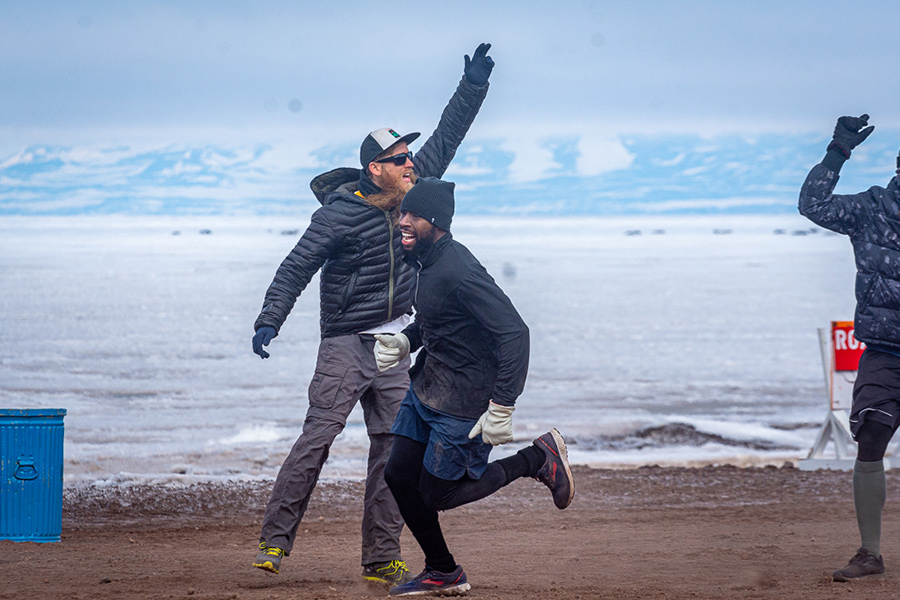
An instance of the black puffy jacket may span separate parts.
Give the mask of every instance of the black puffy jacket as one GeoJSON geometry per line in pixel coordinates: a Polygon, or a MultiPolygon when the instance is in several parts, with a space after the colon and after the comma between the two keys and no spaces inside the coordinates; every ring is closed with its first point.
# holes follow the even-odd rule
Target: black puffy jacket
{"type": "MultiPolygon", "coordinates": [[[[279,331],[298,297],[320,268],[320,331],[323,338],[357,333],[393,320],[410,311],[416,274],[403,262],[399,231],[390,213],[368,204],[358,191],[361,169],[340,168],[315,177],[310,186],[323,206],[313,213],[310,224],[294,248],[280,265],[266,293],[263,308],[255,323],[255,330],[268,325],[279,331]]],[[[489,84],[477,88],[463,78],[442,114],[436,129],[412,159],[417,176],[443,176],[485,98],[489,84]]]]}

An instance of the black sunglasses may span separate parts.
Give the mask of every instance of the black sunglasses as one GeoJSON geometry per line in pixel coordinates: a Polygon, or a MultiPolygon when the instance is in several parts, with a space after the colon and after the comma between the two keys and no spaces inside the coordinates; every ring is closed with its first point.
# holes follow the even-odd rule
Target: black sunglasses
{"type": "Polygon", "coordinates": [[[405,165],[407,160],[412,160],[413,156],[413,151],[408,151],[407,153],[395,155],[376,160],[373,162],[380,163],[385,163],[392,162],[396,166],[401,166],[405,165]]]}

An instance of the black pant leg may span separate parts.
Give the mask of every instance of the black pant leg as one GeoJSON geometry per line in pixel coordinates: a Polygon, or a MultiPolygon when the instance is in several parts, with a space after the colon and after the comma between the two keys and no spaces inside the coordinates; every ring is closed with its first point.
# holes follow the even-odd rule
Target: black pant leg
{"type": "Polygon", "coordinates": [[[395,435],[392,450],[384,472],[385,479],[395,499],[401,514],[407,526],[414,536],[424,553],[427,566],[444,572],[452,572],[456,565],[455,560],[449,550],[442,533],[436,508],[426,505],[420,489],[421,474],[425,472],[423,462],[426,445],[404,436],[395,435]]]}
{"type": "Polygon", "coordinates": [[[426,504],[440,511],[450,509],[482,499],[492,494],[509,483],[506,471],[498,462],[489,463],[485,472],[480,479],[472,479],[466,475],[458,480],[445,480],[434,476],[424,469],[421,473],[420,489],[426,504]]]}
{"type": "Polygon", "coordinates": [[[873,462],[883,460],[887,448],[894,434],[894,430],[888,425],[875,421],[867,421],[863,422],[858,431],[856,437],[858,444],[858,460],[865,462],[873,462]]]}

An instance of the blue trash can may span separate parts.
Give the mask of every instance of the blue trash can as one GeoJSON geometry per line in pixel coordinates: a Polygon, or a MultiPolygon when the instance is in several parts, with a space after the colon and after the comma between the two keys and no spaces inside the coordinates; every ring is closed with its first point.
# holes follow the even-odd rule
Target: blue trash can
{"type": "Polygon", "coordinates": [[[60,541],[62,525],[63,446],[65,409],[0,409],[0,538],[15,541],[54,542],[60,541]]]}

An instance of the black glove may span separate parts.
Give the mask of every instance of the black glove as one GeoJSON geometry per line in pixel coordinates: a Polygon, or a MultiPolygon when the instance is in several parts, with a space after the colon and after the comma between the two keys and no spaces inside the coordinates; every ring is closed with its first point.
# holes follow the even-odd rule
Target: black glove
{"type": "Polygon", "coordinates": [[[874,130],[874,126],[867,126],[869,117],[866,113],[858,117],[843,116],[839,118],[835,127],[832,141],[827,148],[829,151],[835,150],[841,154],[845,159],[849,158],[852,150],[866,139],[874,130]]]}
{"type": "Polygon", "coordinates": [[[265,326],[257,330],[252,340],[252,344],[253,352],[260,356],[263,359],[267,358],[271,355],[263,349],[263,346],[267,346],[277,335],[276,331],[273,327],[265,326]]]}
{"type": "Polygon", "coordinates": [[[476,86],[480,87],[486,84],[494,66],[494,61],[487,54],[491,46],[489,43],[483,43],[478,46],[471,59],[469,55],[465,55],[465,63],[464,74],[468,82],[476,86]]]}

